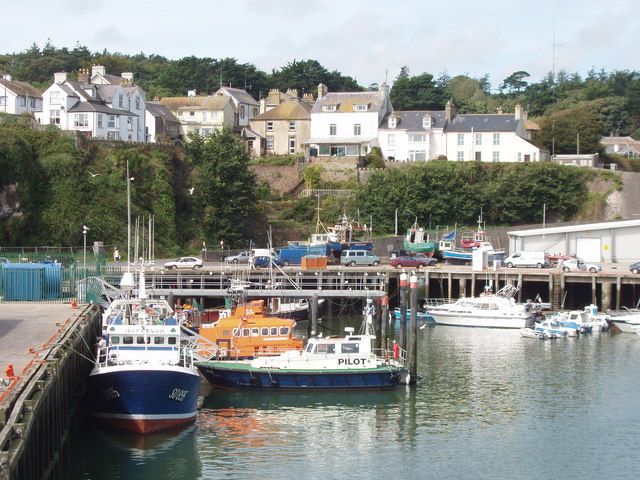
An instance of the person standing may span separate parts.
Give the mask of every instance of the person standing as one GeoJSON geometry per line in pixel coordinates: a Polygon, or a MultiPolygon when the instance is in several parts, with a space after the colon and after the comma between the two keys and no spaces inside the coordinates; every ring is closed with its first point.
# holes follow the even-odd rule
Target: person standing
{"type": "Polygon", "coordinates": [[[119,262],[120,258],[120,254],[118,249],[117,246],[114,250],[113,254],[114,262],[119,262]]]}

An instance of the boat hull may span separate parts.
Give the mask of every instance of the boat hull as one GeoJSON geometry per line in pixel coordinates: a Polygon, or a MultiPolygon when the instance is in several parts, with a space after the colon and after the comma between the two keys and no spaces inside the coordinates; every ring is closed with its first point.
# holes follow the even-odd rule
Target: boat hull
{"type": "Polygon", "coordinates": [[[341,242],[329,241],[328,244],[330,248],[333,252],[341,252],[344,250],[372,250],[373,246],[372,242],[363,241],[341,242]]]}
{"type": "Polygon", "coordinates": [[[196,419],[199,389],[201,380],[196,369],[176,366],[159,366],[124,365],[94,368],[89,377],[89,401],[88,405],[89,415],[100,423],[121,429],[143,434],[152,433],[191,423],[196,419]]]}
{"type": "MultiPolygon", "coordinates": [[[[471,262],[473,259],[473,251],[453,251],[444,251],[441,253],[444,260],[463,262],[471,262]]],[[[506,252],[497,252],[493,253],[488,253],[488,261],[492,262],[498,260],[502,261],[506,256],[506,252]]]]}
{"type": "Polygon", "coordinates": [[[212,386],[230,389],[289,391],[329,390],[334,391],[361,390],[387,390],[395,388],[398,384],[406,382],[408,371],[405,367],[395,367],[389,366],[367,369],[331,370],[285,370],[273,368],[254,368],[248,364],[212,362],[196,364],[201,373],[212,386]]]}
{"type": "Polygon", "coordinates": [[[498,317],[480,316],[467,313],[459,314],[444,313],[431,311],[431,315],[436,323],[442,325],[473,327],[500,328],[520,329],[525,327],[527,323],[527,317],[518,317],[506,316],[502,318],[498,317]]]}
{"type": "Polygon", "coordinates": [[[404,249],[411,252],[422,253],[426,254],[428,256],[433,256],[438,246],[436,242],[432,242],[416,243],[412,242],[404,241],[404,249]]]}

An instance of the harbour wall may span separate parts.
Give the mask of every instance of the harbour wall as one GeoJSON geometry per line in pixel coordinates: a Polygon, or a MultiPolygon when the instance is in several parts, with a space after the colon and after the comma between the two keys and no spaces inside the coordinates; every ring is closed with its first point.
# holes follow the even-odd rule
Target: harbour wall
{"type": "Polygon", "coordinates": [[[86,379],[93,365],[93,350],[99,327],[99,307],[91,304],[62,324],[58,332],[40,347],[31,351],[33,359],[21,372],[12,372],[7,369],[0,395],[0,480],[64,479],[64,472],[70,457],[69,446],[69,434],[74,422],[78,420],[77,412],[86,389],[86,379]]]}

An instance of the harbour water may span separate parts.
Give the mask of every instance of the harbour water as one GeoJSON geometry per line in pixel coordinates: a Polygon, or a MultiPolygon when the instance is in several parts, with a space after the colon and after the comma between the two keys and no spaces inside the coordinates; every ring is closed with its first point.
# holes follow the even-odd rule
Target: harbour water
{"type": "MultiPolygon", "coordinates": [[[[521,337],[518,331],[428,325],[418,332],[418,366],[421,379],[417,385],[388,392],[300,393],[211,391],[205,398],[196,425],[174,432],[143,437],[83,424],[75,436],[69,479],[276,479],[295,478],[318,479],[553,479],[637,479],[640,463],[637,445],[640,417],[635,410],[640,394],[637,372],[640,361],[640,336],[605,332],[564,339],[541,340],[521,337]]],[[[324,326],[338,330],[344,326],[344,321],[324,326]]],[[[354,327],[359,327],[359,318],[350,319],[354,327]]]]}

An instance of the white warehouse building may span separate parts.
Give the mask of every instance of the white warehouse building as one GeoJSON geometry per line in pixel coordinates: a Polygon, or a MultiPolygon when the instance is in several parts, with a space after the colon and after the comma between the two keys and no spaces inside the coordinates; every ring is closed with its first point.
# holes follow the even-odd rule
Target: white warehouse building
{"type": "Polygon", "coordinates": [[[543,251],[552,254],[574,254],[578,257],[588,262],[634,262],[640,260],[640,220],[624,220],[607,222],[513,231],[508,231],[509,243],[509,252],[512,254],[519,251],[543,251]]]}

